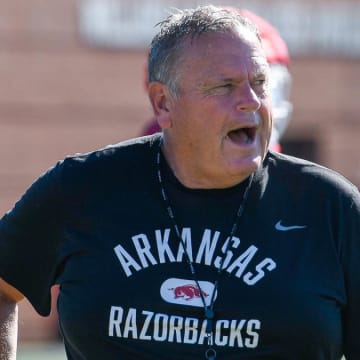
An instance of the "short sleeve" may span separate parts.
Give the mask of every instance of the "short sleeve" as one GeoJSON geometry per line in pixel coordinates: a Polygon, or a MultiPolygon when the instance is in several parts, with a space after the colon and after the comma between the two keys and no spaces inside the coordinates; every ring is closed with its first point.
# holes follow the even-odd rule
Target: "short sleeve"
{"type": "Polygon", "coordinates": [[[350,203],[348,201],[346,207],[343,211],[343,219],[340,231],[342,238],[342,264],[344,271],[347,301],[343,314],[344,336],[344,353],[347,360],[356,360],[360,359],[360,343],[359,339],[360,329],[360,195],[357,189],[354,188],[352,199],[350,203]]]}
{"type": "Polygon", "coordinates": [[[15,205],[13,209],[4,215],[0,222],[0,277],[16,288],[24,294],[39,314],[45,316],[50,313],[51,296],[50,291],[56,275],[56,264],[60,246],[61,232],[61,227],[63,215],[62,197],[60,183],[61,161],[55,166],[45,173],[36,181],[32,185],[15,205]]]}

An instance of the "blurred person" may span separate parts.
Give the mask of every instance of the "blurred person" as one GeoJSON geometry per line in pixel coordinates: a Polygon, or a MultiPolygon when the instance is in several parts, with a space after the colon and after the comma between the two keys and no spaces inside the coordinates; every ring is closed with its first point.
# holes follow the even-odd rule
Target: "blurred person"
{"type": "Polygon", "coordinates": [[[345,353],[347,360],[360,359],[358,336],[360,329],[360,195],[356,187],[338,173],[314,163],[268,150],[272,128],[272,113],[269,84],[269,67],[257,30],[248,19],[234,12],[211,5],[176,12],[159,24],[160,29],[152,42],[149,57],[149,100],[163,132],[130,140],[89,153],[69,156],[40,177],[0,222],[1,359],[14,359],[16,343],[16,304],[25,295],[39,314],[48,315],[50,310],[50,288],[60,283],[58,302],[59,322],[68,359],[132,359],[247,359],[336,360],[345,353]]]}
{"type": "MultiPolygon", "coordinates": [[[[290,120],[292,112],[292,105],[290,101],[291,80],[291,76],[288,69],[290,62],[290,58],[287,46],[284,40],[274,26],[261,17],[246,9],[238,9],[227,6],[225,9],[238,12],[242,15],[251,20],[256,26],[260,35],[265,54],[270,66],[270,89],[272,101],[273,115],[273,128],[270,143],[270,149],[274,151],[281,151],[281,147],[280,140],[286,129],[290,120]]],[[[157,121],[155,116],[145,123],[140,135],[149,135],[161,131],[161,128],[157,121]]],[[[145,77],[145,89],[148,85],[148,74],[146,70],[145,77]]]]}

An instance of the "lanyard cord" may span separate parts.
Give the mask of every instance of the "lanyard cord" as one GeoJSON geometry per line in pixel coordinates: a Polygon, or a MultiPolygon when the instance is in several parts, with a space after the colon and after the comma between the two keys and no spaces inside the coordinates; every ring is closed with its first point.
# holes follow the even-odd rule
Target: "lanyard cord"
{"type": "Polygon", "coordinates": [[[203,306],[205,319],[207,320],[207,324],[206,328],[208,348],[205,353],[205,358],[211,360],[216,358],[216,352],[213,348],[213,320],[215,316],[214,311],[215,295],[218,289],[221,275],[224,269],[224,257],[229,251],[231,240],[237,231],[240,219],[244,211],[245,205],[251,186],[253,178],[253,174],[252,173],[249,179],[248,184],[243,194],[242,200],[236,213],[234,222],[231,229],[229,237],[227,239],[224,254],[220,259],[216,278],[211,296],[209,305],[206,305],[204,294],[202,290],[196,273],[194,264],[186,248],[186,244],[184,240],[181,236],[179,228],[175,218],[174,213],[165,189],[163,178],[161,172],[161,150],[162,140],[160,140],[156,157],[157,175],[160,187],[162,199],[163,199],[167,213],[172,222],[176,235],[182,245],[186,260],[189,266],[191,274],[197,286],[203,306]]]}

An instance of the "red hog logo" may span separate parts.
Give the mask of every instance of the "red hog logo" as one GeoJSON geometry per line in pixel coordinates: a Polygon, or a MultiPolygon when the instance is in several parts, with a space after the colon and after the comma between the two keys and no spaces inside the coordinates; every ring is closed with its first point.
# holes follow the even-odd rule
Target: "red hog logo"
{"type": "Polygon", "coordinates": [[[198,284],[194,281],[190,279],[178,278],[168,278],[161,284],[160,289],[160,295],[163,300],[168,303],[203,308],[203,299],[208,306],[212,295],[213,295],[215,300],[218,294],[214,288],[214,284],[207,281],[203,281],[199,280],[198,284]]]}
{"type": "MultiPolygon", "coordinates": [[[[191,300],[195,298],[200,298],[201,296],[200,290],[196,285],[192,284],[188,284],[184,285],[178,286],[174,288],[170,288],[169,290],[173,291],[174,297],[175,299],[182,298],[185,300],[191,300]]],[[[208,294],[203,291],[202,292],[202,296],[203,294],[204,298],[208,296],[208,294]]]]}

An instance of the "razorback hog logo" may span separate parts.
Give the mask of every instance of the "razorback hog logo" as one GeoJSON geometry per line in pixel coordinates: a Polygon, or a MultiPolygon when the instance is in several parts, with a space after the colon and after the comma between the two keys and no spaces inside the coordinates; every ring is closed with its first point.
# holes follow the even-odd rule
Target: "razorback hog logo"
{"type": "MultiPolygon", "coordinates": [[[[190,300],[195,298],[199,298],[201,297],[199,288],[195,285],[191,284],[185,284],[187,285],[176,286],[178,287],[168,289],[174,292],[174,297],[175,299],[180,298],[184,298],[184,300],[190,300]]],[[[203,291],[202,292],[203,296],[206,297],[209,295],[203,291]]]]}

